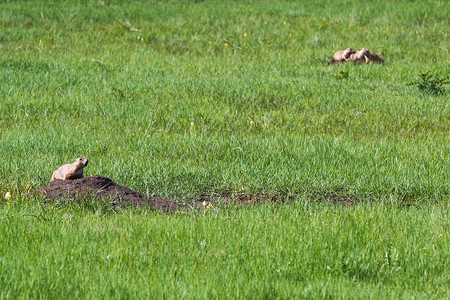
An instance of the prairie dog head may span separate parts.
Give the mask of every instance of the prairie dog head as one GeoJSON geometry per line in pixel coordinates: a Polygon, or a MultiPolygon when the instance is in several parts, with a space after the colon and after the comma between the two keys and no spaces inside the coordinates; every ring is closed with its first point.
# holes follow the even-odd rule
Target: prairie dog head
{"type": "Polygon", "coordinates": [[[347,48],[343,51],[343,55],[345,59],[348,59],[349,58],[351,54],[356,53],[356,51],[352,48],[347,48]]]}
{"type": "Polygon", "coordinates": [[[363,48],[359,51],[361,55],[369,55],[370,53],[370,52],[367,48],[363,48]]]}
{"type": "Polygon", "coordinates": [[[80,157],[75,160],[74,165],[76,165],[77,169],[82,169],[87,166],[88,162],[88,159],[83,157],[80,157]]]}

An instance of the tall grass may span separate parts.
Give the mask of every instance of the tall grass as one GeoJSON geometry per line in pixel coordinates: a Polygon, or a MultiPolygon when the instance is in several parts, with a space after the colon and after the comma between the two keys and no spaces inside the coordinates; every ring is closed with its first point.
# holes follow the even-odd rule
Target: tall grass
{"type": "Polygon", "coordinates": [[[102,174],[138,189],[177,199],[183,198],[189,190],[195,193],[231,191],[243,187],[249,192],[265,190],[276,191],[290,190],[299,194],[313,190],[339,188],[374,198],[396,196],[404,189],[412,189],[416,198],[438,199],[448,196],[448,183],[445,176],[448,168],[448,95],[428,96],[407,85],[424,69],[444,76],[448,71],[441,62],[447,59],[445,39],[437,38],[449,28],[443,9],[438,2],[390,5],[375,3],[368,5],[352,2],[338,3],[243,3],[225,2],[139,3],[127,4],[95,2],[83,3],[2,3],[0,98],[2,135],[0,156],[4,162],[0,168],[2,184],[44,185],[55,168],[81,155],[87,156],[92,162],[87,170],[88,174],[102,174]],[[364,47],[385,52],[385,65],[327,66],[324,61],[336,50],[347,46],[364,47]],[[342,81],[332,76],[344,69],[350,76],[342,81]],[[425,7],[432,7],[426,17],[421,13],[425,7]]]}

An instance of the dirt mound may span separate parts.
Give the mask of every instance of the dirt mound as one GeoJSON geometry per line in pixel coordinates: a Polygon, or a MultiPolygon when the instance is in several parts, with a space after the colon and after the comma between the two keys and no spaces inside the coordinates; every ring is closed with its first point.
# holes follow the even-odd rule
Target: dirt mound
{"type": "MultiPolygon", "coordinates": [[[[292,197],[282,195],[277,193],[266,194],[262,193],[255,194],[239,193],[230,193],[219,195],[211,195],[205,194],[194,200],[191,204],[184,205],[171,201],[160,198],[150,197],[117,184],[109,178],[97,175],[73,180],[55,180],[50,182],[47,186],[39,188],[31,192],[30,195],[41,195],[48,200],[77,201],[88,198],[104,200],[110,202],[114,205],[140,207],[148,207],[155,210],[161,210],[165,212],[171,212],[188,209],[202,209],[209,204],[218,205],[251,205],[268,202],[283,204],[292,197]]],[[[359,199],[342,193],[327,193],[314,195],[311,203],[329,202],[340,205],[351,206],[359,203],[359,199]]]]}
{"type": "Polygon", "coordinates": [[[161,210],[165,212],[177,211],[185,207],[181,205],[161,198],[150,198],[138,192],[119,185],[107,177],[97,176],[86,177],[72,180],[53,180],[46,186],[37,189],[30,194],[41,195],[48,200],[72,200],[83,199],[89,197],[106,200],[107,201],[112,201],[113,205],[131,206],[138,207],[149,207],[156,210],[161,210]]]}

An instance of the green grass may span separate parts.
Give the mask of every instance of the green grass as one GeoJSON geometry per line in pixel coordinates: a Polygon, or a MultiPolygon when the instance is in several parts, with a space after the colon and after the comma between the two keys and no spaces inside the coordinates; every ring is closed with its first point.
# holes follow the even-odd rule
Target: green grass
{"type": "Polygon", "coordinates": [[[117,214],[104,214],[100,210],[88,211],[82,208],[37,208],[33,203],[21,202],[3,206],[0,227],[2,243],[0,266],[0,282],[3,296],[9,297],[80,298],[92,297],[135,298],[236,298],[362,298],[448,298],[448,219],[445,206],[412,207],[401,210],[386,205],[342,208],[325,205],[314,206],[298,203],[285,206],[271,205],[241,208],[211,209],[203,213],[190,213],[168,216],[148,211],[123,211],[117,214]]]}
{"type": "Polygon", "coordinates": [[[444,1],[339,1],[133,1],[2,1],[0,7],[0,197],[10,192],[14,202],[0,201],[0,297],[88,297],[251,298],[272,297],[349,298],[448,298],[448,215],[450,155],[450,122],[448,84],[437,96],[413,85],[425,71],[438,78],[449,77],[449,8],[444,1]],[[203,194],[254,193],[275,193],[289,200],[287,206],[238,207],[222,208],[204,216],[198,212],[168,217],[154,212],[125,210],[98,216],[105,209],[90,205],[78,207],[41,206],[41,201],[22,197],[29,189],[47,185],[53,171],[62,164],[71,162],[80,155],[91,160],[84,175],[105,175],[118,183],[147,194],[189,204],[203,194]],[[337,50],[350,47],[384,53],[384,65],[327,65],[327,59],[337,50]],[[336,194],[360,200],[363,205],[349,208],[310,204],[336,194]],[[390,268],[386,264],[386,252],[397,260],[390,259],[390,268]],[[200,241],[206,241],[206,249],[200,249],[200,241]]]}

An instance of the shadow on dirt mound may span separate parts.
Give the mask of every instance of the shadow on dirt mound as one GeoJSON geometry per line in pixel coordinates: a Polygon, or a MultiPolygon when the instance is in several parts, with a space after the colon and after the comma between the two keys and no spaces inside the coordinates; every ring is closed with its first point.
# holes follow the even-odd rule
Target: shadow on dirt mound
{"type": "Polygon", "coordinates": [[[47,186],[39,188],[31,192],[32,195],[40,195],[49,200],[74,200],[92,197],[111,201],[113,205],[140,207],[148,207],[155,210],[160,210],[166,212],[174,212],[179,210],[186,209],[183,205],[160,198],[149,197],[138,192],[119,185],[107,177],[97,176],[86,177],[72,180],[55,180],[50,182],[47,186]]]}

